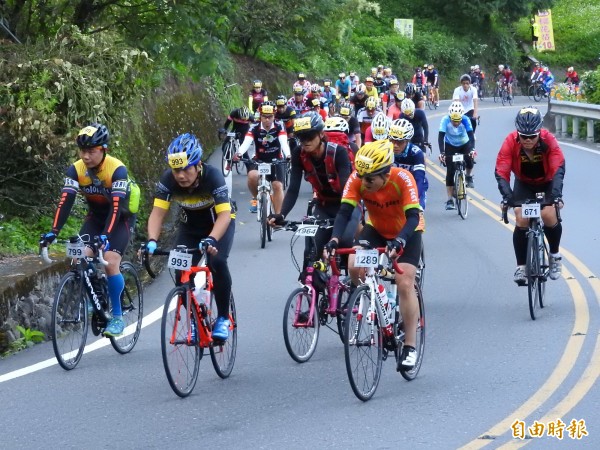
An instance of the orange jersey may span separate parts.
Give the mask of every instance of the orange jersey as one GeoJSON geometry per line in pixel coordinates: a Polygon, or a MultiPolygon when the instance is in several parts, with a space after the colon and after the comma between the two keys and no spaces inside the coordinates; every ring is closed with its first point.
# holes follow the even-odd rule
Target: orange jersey
{"type": "MultiPolygon", "coordinates": [[[[361,179],[357,177],[356,171],[352,173],[345,186],[343,193],[342,202],[356,206],[362,198],[368,213],[368,223],[372,225],[378,233],[387,239],[394,239],[400,232],[406,222],[405,211],[412,208],[420,209],[418,192],[416,183],[411,173],[405,169],[392,167],[390,172],[390,176],[387,182],[377,192],[368,192],[363,188],[361,179]]],[[[416,231],[423,231],[425,227],[423,215],[422,213],[416,231]]]]}

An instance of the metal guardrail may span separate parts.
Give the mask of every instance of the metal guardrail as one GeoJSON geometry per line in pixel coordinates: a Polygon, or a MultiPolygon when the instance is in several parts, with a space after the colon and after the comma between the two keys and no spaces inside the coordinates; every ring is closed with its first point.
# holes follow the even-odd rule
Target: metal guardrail
{"type": "Polygon", "coordinates": [[[584,103],[565,101],[550,99],[548,105],[548,112],[554,116],[556,135],[562,137],[572,137],[574,139],[584,139],[579,136],[580,121],[583,120],[587,121],[587,136],[586,140],[592,144],[594,141],[594,123],[600,120],[600,105],[584,103]],[[573,123],[571,136],[568,133],[568,117],[572,117],[573,123]]]}

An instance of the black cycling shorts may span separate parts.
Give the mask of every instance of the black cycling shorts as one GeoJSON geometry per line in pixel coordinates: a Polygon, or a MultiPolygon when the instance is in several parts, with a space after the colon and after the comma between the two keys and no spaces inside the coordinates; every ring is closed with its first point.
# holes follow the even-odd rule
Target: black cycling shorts
{"type": "MultiPolygon", "coordinates": [[[[398,261],[400,263],[406,263],[418,267],[422,245],[422,231],[415,231],[406,243],[404,250],[398,261]]],[[[382,236],[374,229],[372,225],[366,224],[355,240],[355,245],[359,245],[359,240],[366,240],[374,247],[384,247],[387,245],[388,239],[382,236]]]]}
{"type": "MultiPolygon", "coordinates": [[[[285,175],[285,164],[271,164],[271,174],[266,176],[266,179],[271,182],[278,181],[283,183],[285,175]]],[[[248,172],[252,170],[258,170],[258,165],[261,161],[254,163],[247,163],[246,167],[248,172]]]]}
{"type": "Polygon", "coordinates": [[[520,205],[528,200],[536,200],[536,193],[544,192],[545,196],[541,203],[549,204],[553,202],[552,193],[552,183],[550,182],[538,185],[531,184],[515,179],[513,190],[513,204],[520,205]]]}
{"type": "Polygon", "coordinates": [[[446,170],[446,187],[454,186],[454,177],[455,169],[454,164],[452,160],[452,155],[458,153],[462,153],[464,156],[465,165],[467,169],[472,169],[474,165],[473,160],[469,155],[471,150],[470,141],[459,147],[453,146],[446,142],[444,152],[445,156],[446,170]]]}
{"type": "MultiPolygon", "coordinates": [[[[113,251],[119,255],[123,255],[131,238],[135,224],[135,215],[125,217],[122,216],[117,224],[115,224],[113,231],[109,237],[109,251],[113,251]]],[[[79,232],[81,236],[85,235],[89,236],[90,241],[96,236],[100,236],[104,231],[106,222],[106,218],[92,214],[88,214],[85,219],[83,224],[79,232]]],[[[84,242],[88,237],[84,236],[84,242]]],[[[91,244],[87,247],[93,248],[91,244]]]]}

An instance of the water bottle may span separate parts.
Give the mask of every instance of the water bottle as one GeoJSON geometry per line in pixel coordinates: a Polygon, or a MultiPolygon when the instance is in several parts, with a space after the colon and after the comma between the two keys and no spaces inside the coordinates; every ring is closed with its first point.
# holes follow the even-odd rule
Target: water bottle
{"type": "Polygon", "coordinates": [[[210,292],[206,288],[206,281],[207,281],[205,272],[197,272],[194,281],[194,287],[193,291],[196,299],[199,303],[203,303],[210,306],[210,292]]]}

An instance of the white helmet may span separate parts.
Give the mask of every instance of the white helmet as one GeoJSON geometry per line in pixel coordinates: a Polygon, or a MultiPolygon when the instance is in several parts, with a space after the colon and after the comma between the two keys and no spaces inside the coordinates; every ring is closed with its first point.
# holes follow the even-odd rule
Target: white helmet
{"type": "Polygon", "coordinates": [[[498,67],[499,72],[500,71],[504,70],[504,65],[500,64],[498,67]]]}
{"type": "Polygon", "coordinates": [[[371,124],[371,129],[373,137],[376,141],[387,139],[390,126],[390,119],[385,116],[381,111],[375,115],[371,124]]]}
{"type": "Polygon", "coordinates": [[[365,93],[366,89],[366,87],[363,83],[359,83],[356,89],[356,93],[365,93]]]}
{"type": "Polygon", "coordinates": [[[312,93],[313,92],[319,92],[321,91],[320,87],[317,83],[313,83],[315,84],[312,84],[310,89],[312,93]]]}
{"type": "Polygon", "coordinates": [[[480,69],[479,65],[475,65],[474,68],[476,70],[480,69]]]}
{"type": "Polygon", "coordinates": [[[400,108],[402,113],[408,116],[412,116],[414,113],[415,109],[415,105],[414,101],[409,98],[405,98],[401,103],[400,108]]]}
{"type": "Polygon", "coordinates": [[[448,112],[449,110],[449,115],[451,120],[453,121],[457,121],[461,120],[465,112],[463,105],[458,101],[454,101],[450,106],[448,112]]]}
{"type": "Polygon", "coordinates": [[[335,131],[339,132],[343,132],[347,134],[349,133],[349,126],[347,121],[340,117],[330,117],[326,119],[324,126],[324,132],[331,132],[335,131]]]}
{"type": "Polygon", "coordinates": [[[409,140],[414,136],[414,128],[412,124],[408,120],[404,119],[397,119],[392,122],[389,132],[388,136],[390,140],[394,140],[398,141],[409,140]]]}

